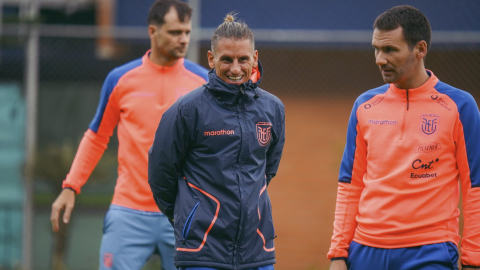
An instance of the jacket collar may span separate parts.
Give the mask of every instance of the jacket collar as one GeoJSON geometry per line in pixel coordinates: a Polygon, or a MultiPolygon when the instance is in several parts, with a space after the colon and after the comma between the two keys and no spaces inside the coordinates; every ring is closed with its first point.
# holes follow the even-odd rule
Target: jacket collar
{"type": "MultiPolygon", "coordinates": [[[[410,89],[408,89],[409,95],[409,97],[416,97],[427,93],[434,92],[435,92],[434,86],[439,82],[438,78],[434,75],[432,71],[428,70],[426,70],[427,73],[430,77],[424,84],[416,88],[410,89]]],[[[392,83],[389,88],[390,88],[390,92],[396,96],[401,97],[406,97],[406,89],[402,89],[398,88],[392,83]]]]}
{"type": "Polygon", "coordinates": [[[254,98],[258,98],[259,96],[256,89],[260,85],[263,74],[263,68],[259,60],[258,67],[253,70],[249,81],[239,85],[231,84],[225,82],[216,75],[215,69],[210,70],[208,74],[209,81],[205,85],[208,90],[216,96],[218,100],[229,105],[233,105],[239,103],[240,99],[246,102],[250,102],[254,98]]]}

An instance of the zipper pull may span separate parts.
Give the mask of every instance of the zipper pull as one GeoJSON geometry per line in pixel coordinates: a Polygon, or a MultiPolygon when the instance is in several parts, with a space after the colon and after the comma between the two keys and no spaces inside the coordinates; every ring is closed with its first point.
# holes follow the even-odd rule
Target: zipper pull
{"type": "Polygon", "coordinates": [[[183,245],[185,245],[185,238],[183,238],[182,241],[183,245]]]}
{"type": "Polygon", "coordinates": [[[240,90],[242,94],[245,94],[245,91],[244,91],[242,86],[240,86],[240,90]]]}
{"type": "Polygon", "coordinates": [[[407,112],[409,109],[409,91],[407,88],[406,92],[407,104],[407,112]]]}

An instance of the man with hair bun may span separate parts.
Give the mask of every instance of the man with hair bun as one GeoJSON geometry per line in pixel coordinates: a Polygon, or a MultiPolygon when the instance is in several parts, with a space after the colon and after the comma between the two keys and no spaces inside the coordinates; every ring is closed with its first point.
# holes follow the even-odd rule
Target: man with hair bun
{"type": "Polygon", "coordinates": [[[144,56],[114,69],[108,74],[103,86],[97,112],[81,142],[70,171],[63,183],[63,190],[52,205],[51,219],[53,231],[58,232],[60,211],[64,209],[63,222],[68,223],[74,206],[75,198],[89,177],[106,148],[116,126],[119,144],[118,151],[118,177],[111,205],[105,216],[100,252],[100,269],[130,270],[141,269],[154,252],[161,256],[162,270],[176,270],[173,262],[174,248],[174,238],[173,231],[165,215],[161,213],[155,203],[147,181],[148,151],[153,141],[155,132],[163,112],[182,95],[206,82],[207,70],[200,66],[185,59],[190,38],[192,8],[185,3],[177,0],[156,0],[151,6],[147,21],[151,47],[144,56]]]}
{"type": "Polygon", "coordinates": [[[275,259],[274,231],[271,205],[267,190],[271,180],[276,174],[282,154],[285,138],[285,116],[283,104],[277,97],[259,88],[263,72],[254,43],[254,36],[246,23],[235,21],[234,14],[228,14],[224,22],[214,32],[208,57],[209,66],[213,69],[209,72],[209,82],[179,99],[162,117],[149,154],[148,178],[156,203],[174,227],[176,243],[175,264],[180,270],[248,269],[253,270],[272,270],[275,259]]]}
{"type": "Polygon", "coordinates": [[[412,6],[396,6],[379,15],[375,21],[372,41],[377,65],[386,84],[363,93],[355,102],[348,125],[347,140],[340,170],[333,236],[328,256],[332,261],[330,270],[449,270],[458,269],[458,245],[461,239],[462,252],[461,261],[462,269],[480,269],[480,113],[474,98],[468,93],[441,82],[432,71],[425,69],[424,61],[430,47],[431,31],[429,21],[422,12],[412,6]],[[459,202],[460,184],[462,189],[464,224],[463,238],[459,236],[459,202]]]}

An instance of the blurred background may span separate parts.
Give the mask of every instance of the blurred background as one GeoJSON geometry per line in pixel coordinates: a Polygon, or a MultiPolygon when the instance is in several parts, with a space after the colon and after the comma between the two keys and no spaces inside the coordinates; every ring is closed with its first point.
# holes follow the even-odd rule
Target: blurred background
{"type": "MultiPolygon", "coordinates": [[[[61,184],[68,172],[79,142],[95,113],[103,80],[112,68],[143,56],[150,46],[146,22],[151,0],[0,0],[0,269],[97,269],[103,219],[112,197],[116,179],[118,141],[114,135],[105,154],[77,199],[71,222],[58,234],[52,233],[49,217],[52,203],[61,190],[61,184]]],[[[480,95],[480,0],[448,0],[400,1],[309,0],[293,1],[284,0],[238,1],[187,0],[194,9],[193,29],[188,58],[208,68],[206,56],[213,30],[221,23],[226,13],[234,11],[253,29],[264,73],[261,87],[281,98],[286,107],[286,145],[278,174],[269,187],[276,229],[277,270],[327,270],[329,263],[326,257],[332,232],[338,172],[345,141],[348,118],[355,98],[364,91],[383,84],[371,46],[372,24],[378,15],[392,6],[403,4],[413,5],[423,11],[429,19],[433,30],[432,47],[426,58],[426,66],[445,82],[469,92],[479,101],[480,95]]],[[[143,269],[159,269],[159,259],[156,255],[143,269]]]]}

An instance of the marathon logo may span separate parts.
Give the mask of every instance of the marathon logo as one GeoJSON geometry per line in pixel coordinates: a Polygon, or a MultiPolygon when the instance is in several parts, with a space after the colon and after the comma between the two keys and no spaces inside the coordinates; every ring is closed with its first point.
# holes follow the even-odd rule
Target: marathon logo
{"type": "Polygon", "coordinates": [[[437,173],[429,173],[419,174],[411,173],[411,178],[435,178],[437,177],[437,173]]]}
{"type": "Polygon", "coordinates": [[[439,143],[433,142],[435,143],[429,143],[418,145],[415,149],[415,153],[426,153],[436,151],[441,149],[441,144],[439,143]]]}
{"type": "Polygon", "coordinates": [[[379,125],[396,125],[397,123],[397,121],[383,120],[368,120],[368,124],[379,125]]]}
{"type": "Polygon", "coordinates": [[[229,135],[234,135],[234,130],[227,130],[221,129],[223,130],[215,131],[206,131],[204,132],[204,136],[212,136],[229,135]]]}

